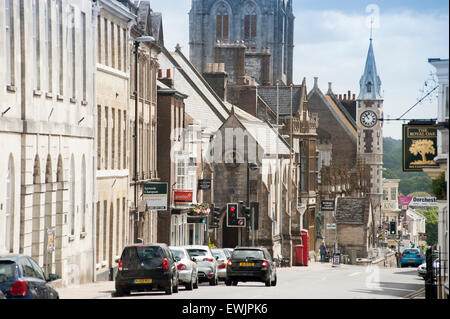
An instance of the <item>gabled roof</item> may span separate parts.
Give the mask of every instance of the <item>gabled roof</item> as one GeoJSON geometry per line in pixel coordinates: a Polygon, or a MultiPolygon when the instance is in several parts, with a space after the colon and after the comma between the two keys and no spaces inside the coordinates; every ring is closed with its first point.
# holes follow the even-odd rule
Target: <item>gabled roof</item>
{"type": "MultiPolygon", "coordinates": [[[[267,122],[261,120],[251,115],[238,107],[234,107],[234,114],[239,121],[242,125],[247,131],[264,150],[265,155],[273,155],[277,154],[277,133],[275,129],[267,122]]],[[[290,155],[290,150],[289,145],[278,135],[278,154],[285,155],[290,155]]]]}
{"type": "MultiPolygon", "coordinates": [[[[339,101],[332,92],[330,89],[325,96],[319,88],[317,84],[315,84],[312,90],[308,94],[307,100],[310,101],[312,95],[316,94],[321,102],[330,110],[330,112],[337,121],[344,129],[347,134],[354,140],[356,141],[357,137],[357,126],[355,120],[351,116],[343,105],[339,101]]],[[[319,129],[324,129],[320,127],[320,113],[319,116],[319,129]]]]}
{"type": "Polygon", "coordinates": [[[276,86],[258,86],[258,95],[272,111],[276,114],[277,112],[277,107],[278,105],[279,115],[282,116],[286,116],[291,115],[291,92],[292,94],[292,114],[295,115],[300,107],[300,103],[302,95],[302,85],[297,85],[292,87],[292,93],[291,91],[291,87],[287,86],[280,86],[278,90],[276,86]]]}
{"type": "Polygon", "coordinates": [[[170,52],[163,46],[159,59],[160,68],[173,70],[173,75],[174,87],[180,92],[189,96],[185,101],[185,111],[196,121],[200,122],[206,133],[214,133],[229,116],[229,110],[199,73],[195,69],[189,61],[184,56],[179,49],[174,52],[170,52]]]}
{"type": "Polygon", "coordinates": [[[370,200],[367,198],[356,198],[342,197],[337,199],[336,214],[335,216],[337,224],[367,225],[369,218],[370,200]]]}

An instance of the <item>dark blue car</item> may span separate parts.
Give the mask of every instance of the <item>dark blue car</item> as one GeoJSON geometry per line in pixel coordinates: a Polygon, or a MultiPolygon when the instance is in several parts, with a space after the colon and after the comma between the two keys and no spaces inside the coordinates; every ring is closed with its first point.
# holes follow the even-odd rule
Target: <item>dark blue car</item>
{"type": "Polygon", "coordinates": [[[420,250],[417,248],[408,248],[410,249],[405,249],[402,253],[400,257],[400,265],[401,267],[414,266],[420,266],[424,261],[424,257],[420,250]]]}
{"type": "MultiPolygon", "coordinates": [[[[6,299],[59,299],[59,296],[57,292],[46,278],[42,269],[31,257],[25,255],[15,254],[9,254],[7,255],[0,255],[0,289],[6,297],[6,299]]],[[[55,278],[53,274],[51,278],[55,278]]]]}

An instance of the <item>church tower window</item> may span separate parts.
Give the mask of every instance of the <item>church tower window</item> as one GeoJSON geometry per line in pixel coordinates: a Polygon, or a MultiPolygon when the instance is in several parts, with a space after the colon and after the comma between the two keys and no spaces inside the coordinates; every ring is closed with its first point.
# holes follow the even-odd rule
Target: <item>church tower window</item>
{"type": "Polygon", "coordinates": [[[216,36],[217,40],[228,40],[229,36],[229,16],[227,8],[224,3],[221,3],[218,7],[218,8],[216,12],[216,36]]]}
{"type": "Polygon", "coordinates": [[[372,91],[372,83],[370,82],[369,81],[366,85],[367,93],[371,93],[372,91]]]}
{"type": "Polygon", "coordinates": [[[246,42],[250,42],[251,43],[255,41],[257,34],[257,14],[255,5],[252,3],[248,2],[244,8],[244,38],[246,42]]]}

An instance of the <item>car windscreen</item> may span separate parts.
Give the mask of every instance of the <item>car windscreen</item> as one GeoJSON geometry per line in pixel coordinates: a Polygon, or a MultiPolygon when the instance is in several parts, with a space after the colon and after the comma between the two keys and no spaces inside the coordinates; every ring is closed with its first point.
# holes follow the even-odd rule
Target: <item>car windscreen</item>
{"type": "Polygon", "coordinates": [[[137,252],[140,260],[159,259],[164,257],[164,254],[162,249],[158,246],[140,246],[138,247],[137,248],[137,252]]]}
{"type": "Polygon", "coordinates": [[[232,259],[264,259],[264,256],[262,251],[260,250],[234,250],[232,255],[232,259]]]}
{"type": "Polygon", "coordinates": [[[407,249],[403,251],[403,254],[418,254],[419,252],[419,250],[415,249],[407,249]]]}
{"type": "Polygon", "coordinates": [[[218,250],[212,250],[212,253],[214,257],[219,257],[219,259],[225,259],[227,258],[223,252],[224,251],[218,250]]]}
{"type": "Polygon", "coordinates": [[[186,257],[184,251],[181,250],[171,249],[172,253],[174,257],[179,257],[181,259],[185,259],[186,257]]]}
{"type": "Polygon", "coordinates": [[[15,278],[17,277],[16,263],[12,261],[0,261],[0,283],[2,283],[15,278]]]}
{"type": "Polygon", "coordinates": [[[191,257],[202,256],[208,256],[208,251],[201,249],[187,249],[188,252],[191,257]]]}

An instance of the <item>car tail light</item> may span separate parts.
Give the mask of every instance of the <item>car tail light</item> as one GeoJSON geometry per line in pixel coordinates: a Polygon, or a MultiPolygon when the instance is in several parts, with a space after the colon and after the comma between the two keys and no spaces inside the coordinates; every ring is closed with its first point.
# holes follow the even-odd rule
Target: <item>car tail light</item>
{"type": "Polygon", "coordinates": [[[222,269],[226,268],[227,264],[223,263],[224,264],[221,264],[217,267],[220,269],[222,269]]]}
{"type": "Polygon", "coordinates": [[[10,295],[15,296],[25,296],[27,293],[27,286],[26,282],[20,280],[15,282],[14,282],[10,289],[10,295]]]}
{"type": "Polygon", "coordinates": [[[214,260],[215,259],[209,258],[204,258],[203,261],[213,262],[214,260]]]}
{"type": "Polygon", "coordinates": [[[418,254],[417,257],[421,258],[423,256],[420,254],[418,254]]]}
{"type": "Polygon", "coordinates": [[[186,265],[180,263],[179,265],[178,263],[177,269],[180,270],[185,270],[186,269],[186,265]]]}
{"type": "Polygon", "coordinates": [[[263,261],[262,266],[263,267],[268,267],[269,265],[267,261],[263,261]]]}
{"type": "Polygon", "coordinates": [[[168,270],[168,262],[167,258],[163,258],[162,262],[163,264],[163,270],[168,270]]]}
{"type": "Polygon", "coordinates": [[[232,262],[230,258],[230,261],[229,259],[227,264],[230,268],[232,266],[232,262]]]}
{"type": "Polygon", "coordinates": [[[401,257],[405,257],[404,253],[403,255],[402,253],[401,257]]]}
{"type": "Polygon", "coordinates": [[[123,270],[123,261],[124,260],[120,259],[118,265],[118,270],[121,271],[123,270]]]}
{"type": "Polygon", "coordinates": [[[213,276],[213,274],[208,274],[207,276],[208,278],[212,278],[213,276]]]}

